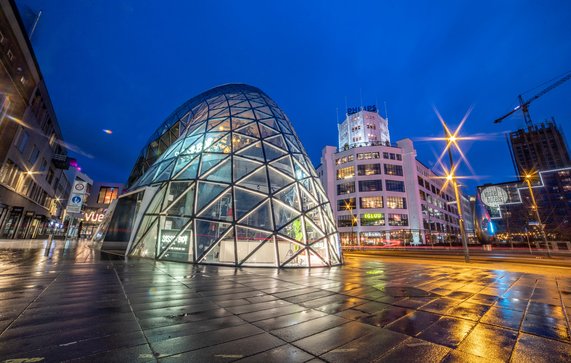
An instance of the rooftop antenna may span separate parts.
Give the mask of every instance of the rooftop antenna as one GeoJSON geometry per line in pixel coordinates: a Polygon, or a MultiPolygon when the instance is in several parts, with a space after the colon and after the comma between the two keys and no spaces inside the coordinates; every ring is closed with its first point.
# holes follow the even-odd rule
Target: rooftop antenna
{"type": "Polygon", "coordinates": [[[388,116],[387,103],[388,102],[384,101],[385,114],[385,118],[387,121],[388,123],[388,116]]]}
{"type": "Polygon", "coordinates": [[[363,106],[363,101],[362,92],[362,88],[360,88],[360,105],[362,109],[363,106]]]}
{"type": "Polygon", "coordinates": [[[337,106],[336,108],[336,121],[338,125],[339,123],[339,111],[337,106]]]}
{"type": "Polygon", "coordinates": [[[348,110],[347,97],[346,95],[345,98],[345,111],[347,115],[348,110]]]}

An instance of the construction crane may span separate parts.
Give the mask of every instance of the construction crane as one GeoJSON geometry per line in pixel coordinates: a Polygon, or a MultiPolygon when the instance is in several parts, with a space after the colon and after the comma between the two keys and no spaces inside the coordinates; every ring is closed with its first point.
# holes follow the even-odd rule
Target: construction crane
{"type": "Polygon", "coordinates": [[[532,102],[571,79],[571,72],[568,72],[553,83],[529,99],[524,101],[522,94],[518,96],[519,102],[520,104],[508,113],[494,121],[496,124],[501,122],[508,117],[517,111],[522,110],[524,117],[525,123],[528,128],[533,125],[529,111],[529,106],[532,102]]]}

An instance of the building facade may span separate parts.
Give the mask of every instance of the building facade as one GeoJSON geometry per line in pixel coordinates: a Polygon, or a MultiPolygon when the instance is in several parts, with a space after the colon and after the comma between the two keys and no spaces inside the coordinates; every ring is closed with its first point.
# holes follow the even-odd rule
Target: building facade
{"type": "Polygon", "coordinates": [[[124,191],[124,184],[120,183],[102,182],[94,182],[90,189],[90,192],[85,205],[83,207],[81,213],[81,227],[78,232],[79,238],[90,239],[94,236],[97,230],[103,221],[109,207],[124,191]]]}
{"type": "Polygon", "coordinates": [[[553,120],[539,125],[534,125],[526,129],[520,129],[510,133],[509,138],[513,156],[515,167],[519,176],[522,176],[532,171],[552,170],[571,166],[571,160],[564,136],[553,120]]]}
{"type": "MultiPolygon", "coordinates": [[[[535,212],[532,208],[532,200],[527,183],[520,181],[514,181],[503,183],[482,185],[477,188],[483,203],[486,207],[491,218],[496,227],[499,240],[512,240],[526,242],[527,238],[537,240],[541,238],[538,227],[538,223],[535,212]]],[[[546,232],[548,239],[571,241],[571,167],[540,171],[533,177],[532,188],[542,223],[546,232]]]]}
{"type": "Polygon", "coordinates": [[[62,136],[48,92],[26,32],[14,3],[7,0],[0,0],[0,7],[0,95],[0,238],[33,238],[45,236],[54,220],[61,218],[70,184],[62,170],[66,165],[67,158],[66,151],[62,146],[62,136]]]}
{"type": "MultiPolygon", "coordinates": [[[[322,150],[321,165],[316,169],[334,209],[335,218],[343,245],[373,246],[399,244],[418,244],[443,243],[459,241],[458,215],[453,191],[451,187],[446,185],[444,178],[436,174],[417,160],[413,142],[409,139],[401,140],[391,146],[386,121],[379,116],[370,116],[371,112],[361,111],[355,114],[349,113],[339,130],[375,130],[370,125],[379,125],[376,121],[382,122],[378,127],[382,132],[380,141],[377,137],[361,139],[357,136],[348,143],[346,137],[339,137],[339,148],[327,146],[322,150]],[[346,123],[352,125],[348,129],[346,123]]],[[[468,211],[465,220],[471,219],[471,211],[469,200],[464,196],[462,200],[463,210],[468,211]]],[[[467,229],[472,228],[470,222],[467,229]]]]}

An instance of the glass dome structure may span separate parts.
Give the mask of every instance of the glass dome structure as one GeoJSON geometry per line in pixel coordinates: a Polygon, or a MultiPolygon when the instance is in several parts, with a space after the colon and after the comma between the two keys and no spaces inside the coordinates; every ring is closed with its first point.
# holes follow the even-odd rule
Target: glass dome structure
{"type": "Polygon", "coordinates": [[[150,201],[140,207],[127,252],[131,255],[151,258],[205,264],[221,264],[241,266],[306,267],[338,265],[342,263],[341,249],[330,203],[311,163],[289,120],[276,103],[260,90],[249,85],[231,84],[214,88],[190,100],[174,112],[153,135],[141,155],[130,179],[130,191],[144,190],[152,195],[150,201]],[[168,135],[170,141],[161,143],[164,135],[168,135]],[[149,157],[149,149],[155,154],[149,157]]]}

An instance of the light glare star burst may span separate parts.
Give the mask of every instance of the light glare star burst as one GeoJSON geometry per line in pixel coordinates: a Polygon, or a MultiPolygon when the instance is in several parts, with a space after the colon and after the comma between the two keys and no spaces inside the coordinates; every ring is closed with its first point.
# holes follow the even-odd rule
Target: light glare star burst
{"type": "Polygon", "coordinates": [[[112,130],[108,129],[103,129],[102,131],[107,134],[111,134],[113,133],[112,130]]]}

